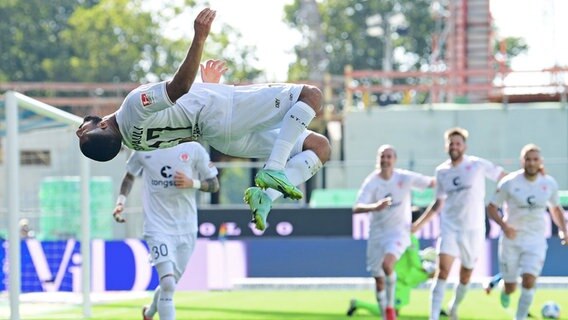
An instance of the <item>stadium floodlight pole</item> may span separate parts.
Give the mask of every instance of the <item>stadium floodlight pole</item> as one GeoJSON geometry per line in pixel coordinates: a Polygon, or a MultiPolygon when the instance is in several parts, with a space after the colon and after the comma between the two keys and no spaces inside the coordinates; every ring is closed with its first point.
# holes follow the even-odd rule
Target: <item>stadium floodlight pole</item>
{"type": "MultiPolygon", "coordinates": [[[[20,272],[20,260],[19,209],[19,164],[18,117],[18,107],[22,107],[44,116],[69,125],[78,125],[82,123],[82,118],[16,92],[9,90],[6,94],[7,151],[7,195],[9,226],[9,276],[11,320],[19,320],[20,272]]],[[[82,279],[83,313],[85,318],[89,318],[91,314],[90,285],[91,273],[90,228],[90,194],[89,190],[90,162],[86,157],[81,157],[81,225],[81,237],[82,279]]]]}

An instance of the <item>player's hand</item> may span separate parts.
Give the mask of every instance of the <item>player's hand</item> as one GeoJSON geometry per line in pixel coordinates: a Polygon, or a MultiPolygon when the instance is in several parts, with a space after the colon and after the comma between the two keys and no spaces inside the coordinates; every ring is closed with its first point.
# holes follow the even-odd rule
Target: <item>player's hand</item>
{"type": "Polygon", "coordinates": [[[386,197],[378,202],[377,205],[376,210],[379,211],[389,207],[392,205],[392,198],[390,197],[386,197]]]}
{"type": "Polygon", "coordinates": [[[212,10],[208,8],[205,8],[199,13],[194,22],[194,27],[195,33],[194,40],[199,40],[204,41],[207,37],[210,31],[211,26],[214,19],[216,15],[216,11],[212,10]]]}
{"type": "Polygon", "coordinates": [[[415,233],[419,231],[420,227],[420,225],[416,224],[413,223],[411,226],[411,233],[415,233]]]}
{"type": "Polygon", "coordinates": [[[200,64],[201,78],[204,83],[219,83],[222,76],[228,69],[226,66],[225,61],[221,60],[208,60],[204,64],[200,64]]]}
{"type": "Polygon", "coordinates": [[[192,188],[193,186],[193,180],[187,177],[183,172],[177,171],[176,170],[174,177],[174,184],[176,188],[192,188]]]}
{"type": "Polygon", "coordinates": [[[513,240],[516,238],[516,229],[513,228],[508,225],[506,225],[503,229],[505,235],[508,239],[513,240]]]}
{"type": "Polygon", "coordinates": [[[122,217],[122,213],[124,209],[124,206],[121,204],[117,204],[113,212],[113,217],[117,223],[123,223],[127,220],[122,217]]]}
{"type": "Polygon", "coordinates": [[[558,235],[560,239],[562,245],[564,246],[568,246],[568,242],[566,238],[566,231],[559,230],[558,235]]]}

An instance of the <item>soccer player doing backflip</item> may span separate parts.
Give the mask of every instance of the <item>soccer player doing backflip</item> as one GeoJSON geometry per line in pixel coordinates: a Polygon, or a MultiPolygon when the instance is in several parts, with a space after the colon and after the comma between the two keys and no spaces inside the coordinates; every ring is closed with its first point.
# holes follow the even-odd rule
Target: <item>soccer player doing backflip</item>
{"type": "Polygon", "coordinates": [[[308,180],[320,169],[330,156],[330,144],[326,137],[317,133],[307,130],[307,126],[322,109],[322,92],[312,85],[276,84],[237,86],[207,83],[193,83],[199,67],[204,45],[216,12],[205,8],[197,17],[194,24],[195,34],[188,53],[171,80],[143,85],[129,93],[119,109],[114,113],[103,117],[87,116],[77,132],[81,151],[85,156],[97,161],[109,161],[119,153],[122,143],[131,149],[145,151],[171,147],[187,141],[201,141],[230,156],[266,159],[265,166],[255,177],[256,187],[247,188],[244,196],[245,202],[249,204],[256,228],[263,231],[266,227],[266,220],[273,201],[281,196],[297,199],[303,198],[303,194],[296,186],[308,180]]]}

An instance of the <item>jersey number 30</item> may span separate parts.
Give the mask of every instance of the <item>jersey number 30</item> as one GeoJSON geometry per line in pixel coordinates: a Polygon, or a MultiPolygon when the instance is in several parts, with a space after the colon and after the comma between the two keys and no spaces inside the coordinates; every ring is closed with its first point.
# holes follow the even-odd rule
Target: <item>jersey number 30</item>
{"type": "Polygon", "coordinates": [[[159,246],[155,246],[151,247],[151,249],[152,255],[154,259],[158,259],[161,256],[166,257],[168,254],[168,249],[166,244],[160,244],[159,246]]]}

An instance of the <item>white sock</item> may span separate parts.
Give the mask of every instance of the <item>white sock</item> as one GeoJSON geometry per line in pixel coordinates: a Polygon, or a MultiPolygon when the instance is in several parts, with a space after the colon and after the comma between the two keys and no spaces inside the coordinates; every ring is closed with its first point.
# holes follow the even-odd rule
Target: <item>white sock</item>
{"type": "Polygon", "coordinates": [[[431,299],[430,320],[438,320],[440,315],[441,307],[444,296],[446,285],[446,280],[436,279],[433,283],[431,291],[431,299]]]}
{"type": "Polygon", "coordinates": [[[175,320],[175,313],[174,296],[175,288],[176,284],[173,276],[167,276],[160,280],[160,284],[161,290],[160,295],[158,299],[157,307],[160,320],[175,320]]]}
{"type": "Polygon", "coordinates": [[[516,315],[516,320],[522,320],[526,319],[535,294],[535,288],[530,289],[522,288],[520,297],[519,298],[517,310],[516,315]]]}
{"type": "Polygon", "coordinates": [[[283,170],[290,155],[292,149],[297,140],[304,131],[315,116],[315,111],[308,105],[301,101],[297,101],[288,111],[284,117],[277,140],[275,142],[271,153],[265,165],[265,169],[276,170],[283,170]]]}
{"type": "Polygon", "coordinates": [[[175,315],[174,294],[176,286],[176,281],[174,275],[174,267],[173,262],[170,261],[166,262],[162,262],[156,265],[155,266],[157,272],[160,279],[160,290],[156,304],[156,307],[160,320],[175,320],[175,315]]]}
{"type": "Polygon", "coordinates": [[[153,317],[156,314],[157,310],[157,303],[161,290],[160,291],[160,286],[159,286],[155,289],[152,302],[145,312],[145,316],[149,317],[153,317]]]}
{"type": "Polygon", "coordinates": [[[468,284],[463,284],[459,283],[456,288],[454,295],[450,303],[450,308],[449,312],[454,315],[458,313],[457,312],[459,305],[462,301],[466,294],[468,289],[468,284]]]}
{"type": "Polygon", "coordinates": [[[397,275],[394,271],[392,274],[385,277],[387,304],[388,307],[394,308],[395,304],[395,291],[397,275]]]}
{"type": "Polygon", "coordinates": [[[385,310],[387,303],[386,291],[384,290],[380,291],[376,291],[376,298],[379,308],[381,315],[384,319],[385,311],[385,310]]]}
{"type": "MultiPolygon", "coordinates": [[[[284,172],[291,183],[295,186],[297,186],[308,180],[322,168],[323,164],[316,154],[310,150],[306,150],[297,154],[290,159],[286,165],[284,172]]],[[[266,189],[265,193],[274,201],[283,195],[276,190],[272,189],[266,189]]]]}

